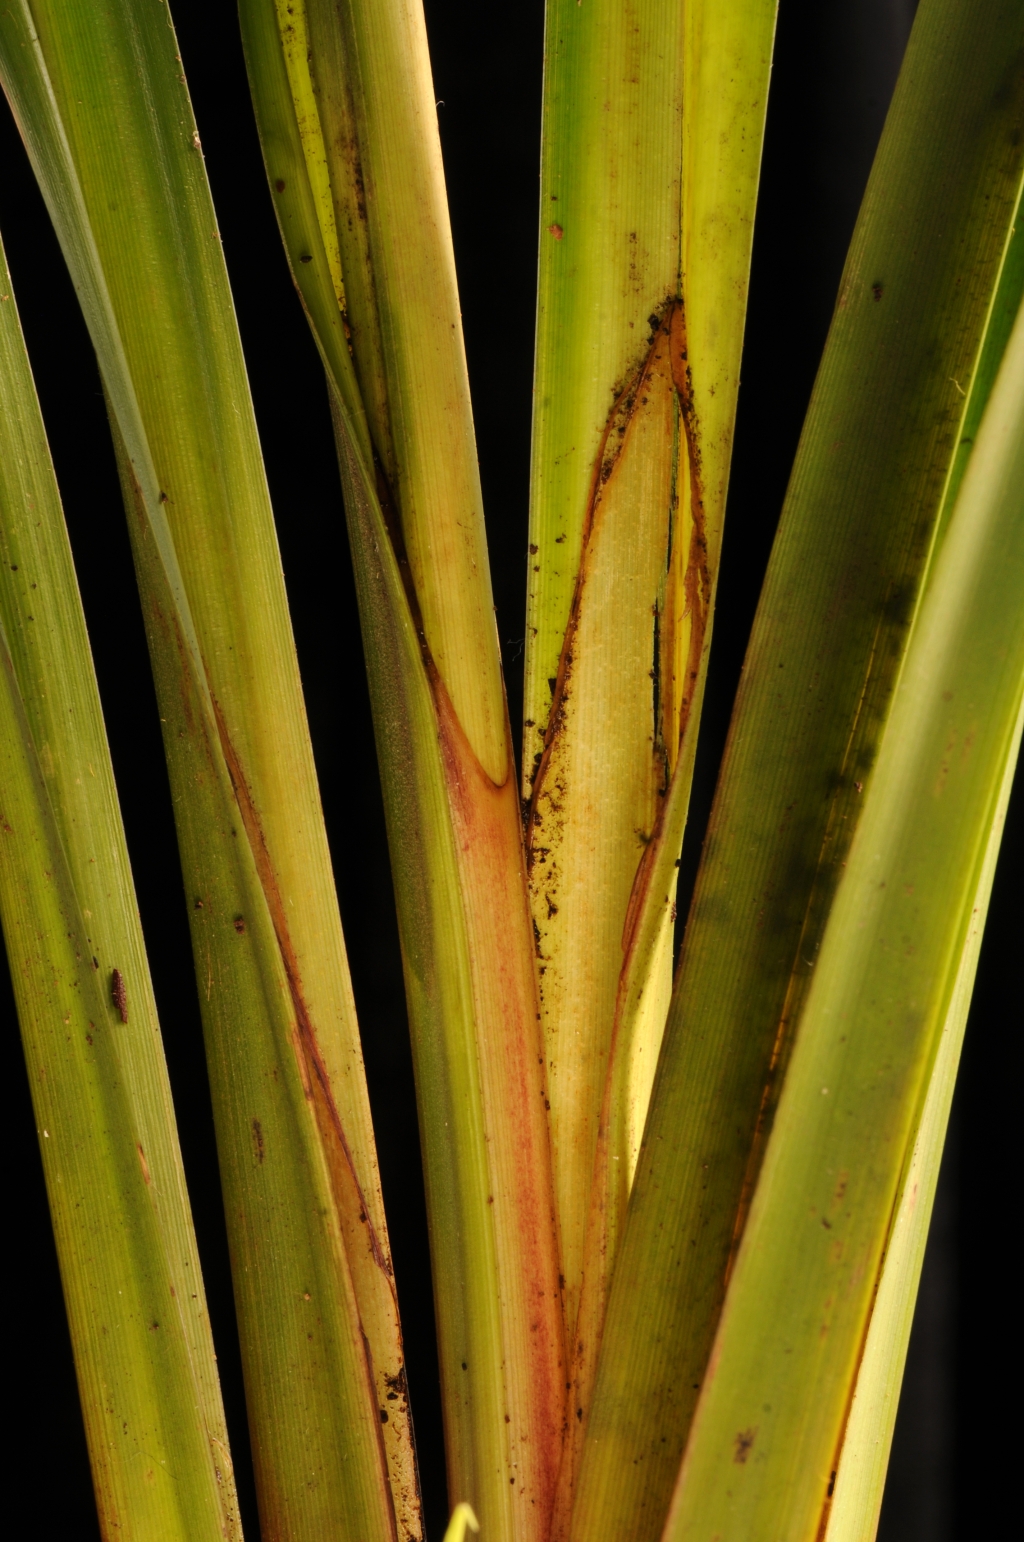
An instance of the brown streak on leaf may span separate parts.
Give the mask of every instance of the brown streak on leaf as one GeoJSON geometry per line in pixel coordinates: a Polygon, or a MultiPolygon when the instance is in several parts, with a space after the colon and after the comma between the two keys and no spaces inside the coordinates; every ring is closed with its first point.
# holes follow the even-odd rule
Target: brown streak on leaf
{"type": "MultiPolygon", "coordinates": [[[[850,1415],[856,1393],[858,1381],[883,1270],[902,1193],[902,1183],[896,1189],[891,1207],[886,1233],[886,1242],[878,1261],[871,1303],[864,1323],[857,1355],[855,1371],[848,1384],[845,1408],[835,1449],[830,1466],[830,1479],[822,1504],[822,1510],[814,1542],[825,1542],[837,1478],[850,1415]]],[[[907,1156],[908,1162],[913,1148],[913,1142],[907,1156]]]]}
{"type": "Polygon", "coordinates": [[[530,1502],[551,1515],[565,1418],[562,1307],[556,1284],[558,1277],[557,1219],[553,1210],[540,1045],[535,1038],[537,1015],[532,949],[518,947],[513,939],[529,934],[530,918],[525,882],[525,857],[512,755],[504,781],[499,785],[486,773],[468,740],[439,673],[427,659],[465,903],[477,1034],[488,1049],[479,1057],[485,1126],[489,1129],[491,1182],[506,1215],[511,1211],[516,1221],[496,1238],[503,1288],[515,1302],[514,1319],[530,1321],[530,1335],[517,1343],[530,1368],[518,1381],[517,1426],[525,1419],[529,1426],[519,1437],[530,1454],[530,1502]],[[513,917],[520,909],[523,926],[495,924],[495,917],[513,917]]]}
{"type": "MultiPolygon", "coordinates": [[[[690,641],[686,669],[686,689],[681,701],[677,728],[676,765],[688,727],[706,639],[713,587],[708,558],[699,424],[694,407],[690,366],[688,362],[684,304],[680,298],[672,305],[665,322],[670,332],[670,363],[686,440],[692,528],[684,582],[686,611],[691,617],[690,641]]],[[[622,942],[624,956],[623,971],[625,975],[664,833],[664,818],[668,799],[661,799],[654,829],[639,862],[625,917],[622,942]]]]}
{"type": "MultiPolygon", "coordinates": [[[[287,925],[285,911],[254,800],[203,661],[196,657],[184,634],[181,616],[173,599],[166,614],[157,594],[150,589],[148,623],[172,640],[179,659],[179,696],[187,733],[201,748],[214,779],[219,780],[222,774],[214,749],[218,741],[273,925],[296,1020],[292,1036],[298,1072],[307,1098],[312,1102],[322,1143],[343,1246],[347,1247],[346,1220],[356,1214],[365,1225],[371,1259],[387,1282],[397,1326],[398,1310],[392,1264],[373,1226],[304,996],[298,962],[287,925]],[[208,692],[214,720],[212,725],[204,709],[203,684],[208,692]],[[195,697],[201,708],[195,715],[195,697]]],[[[139,522],[138,540],[142,546],[152,539],[151,516],[141,487],[111,414],[123,486],[130,494],[139,522]]],[[[356,1320],[363,1346],[368,1389],[375,1387],[373,1355],[359,1316],[356,1320]]],[[[260,1163],[264,1157],[262,1132],[255,1121],[253,1129],[260,1163]]],[[[398,1531],[390,1484],[384,1485],[390,1504],[393,1537],[398,1531]]],[[[379,1450],[384,1472],[391,1470],[382,1436],[378,1432],[379,1450]]],[[[170,586],[165,572],[162,581],[170,586]]]]}
{"type": "MultiPolygon", "coordinates": [[[[646,353],[615,397],[595,457],[583,527],[580,561],[554,685],[550,712],[544,734],[544,749],[532,780],[532,792],[526,817],[526,860],[532,867],[534,831],[539,824],[538,807],[553,751],[563,731],[572,671],[573,652],[587,576],[588,554],[602,497],[620,459],[638,411],[646,405],[642,392],[662,347],[668,340],[672,378],[678,396],[681,380],[689,381],[684,369],[685,359],[676,360],[675,349],[685,346],[685,331],[675,318],[682,315],[682,300],[670,299],[659,316],[652,317],[652,335],[646,353]]],[[[685,403],[682,416],[688,421],[685,403]]],[[[687,428],[688,446],[692,431],[687,428]]]]}
{"type": "MultiPolygon", "coordinates": [[[[246,778],[211,683],[211,699],[224,757],[275,931],[296,1018],[294,1041],[307,1097],[314,1102],[322,1136],[333,1142],[340,1153],[359,1202],[360,1213],[366,1216],[367,1233],[372,1256],[394,1292],[393,1268],[373,1226],[343,1125],[331,1090],[329,1078],[317,1040],[315,1028],[304,999],[298,962],[287,925],[284,907],[258,815],[246,778]]],[[[339,1205],[344,1205],[343,1194],[335,1192],[339,1205]]]]}
{"type": "MultiPolygon", "coordinates": [[[[712,595],[704,503],[699,425],[694,405],[682,298],[670,300],[659,317],[652,318],[652,339],[644,360],[615,400],[598,452],[584,527],[583,548],[545,738],[545,748],[536,773],[527,818],[527,848],[530,861],[539,853],[532,840],[540,825],[538,806],[554,745],[564,728],[573,652],[586,578],[587,556],[602,495],[625,444],[638,402],[644,406],[643,389],[664,339],[668,338],[670,371],[685,438],[691,532],[683,583],[685,614],[690,616],[690,633],[684,690],[679,705],[675,767],[682,765],[681,748],[688,729],[705,648],[712,595]]],[[[610,1227],[616,1220],[611,1200],[610,1141],[613,1091],[631,965],[663,842],[668,796],[661,796],[653,829],[639,862],[627,906],[622,935],[623,952],[599,1125],[584,1258],[592,1273],[585,1277],[572,1353],[575,1398],[580,1410],[566,1444],[557,1486],[553,1538],[560,1542],[568,1535],[574,1485],[583,1444],[607,1302],[610,1227]],[[584,1331],[593,1348],[589,1352],[581,1336],[584,1331]]]]}
{"type": "Polygon", "coordinates": [[[694,407],[690,366],[688,362],[684,307],[681,300],[676,302],[670,316],[671,333],[670,358],[676,390],[680,405],[687,447],[691,518],[693,525],[684,584],[688,611],[693,618],[687,669],[688,691],[681,704],[677,738],[680,745],[686,730],[693,697],[694,682],[698,679],[712,596],[712,578],[709,570],[699,425],[694,407]]]}

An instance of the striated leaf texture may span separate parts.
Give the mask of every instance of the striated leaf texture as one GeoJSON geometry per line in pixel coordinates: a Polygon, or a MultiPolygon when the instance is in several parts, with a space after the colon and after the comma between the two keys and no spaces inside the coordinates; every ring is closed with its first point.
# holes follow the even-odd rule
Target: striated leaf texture
{"type": "Polygon", "coordinates": [[[336,1529],[384,1539],[395,1533],[381,1432],[388,1389],[404,1403],[404,1376],[393,1345],[370,1342],[374,1304],[394,1293],[355,1018],[276,542],[238,335],[197,132],[166,6],[128,3],[85,8],[23,1],[0,17],[0,72],[66,255],[97,353],[115,434],[168,759],[206,1037],[261,1514],[266,1537],[317,1538],[336,1529]]]}
{"type": "Polygon", "coordinates": [[[46,1177],[100,1522],[104,1538],[197,1542],[241,1535],[210,1327],[153,994],[85,623],[59,497],[5,260],[0,249],[0,839],[0,905],[46,1177]]]}
{"type": "Polygon", "coordinates": [[[928,565],[1019,197],[1021,170],[1022,17],[1017,5],[987,0],[967,8],[923,0],[857,225],[751,639],[688,924],[652,1102],[613,1285],[576,1509],[573,1534],[614,1537],[627,1524],[638,1537],[659,1536],[711,1349],[737,1239],[741,1235],[826,922],[864,804],[928,565]]]}

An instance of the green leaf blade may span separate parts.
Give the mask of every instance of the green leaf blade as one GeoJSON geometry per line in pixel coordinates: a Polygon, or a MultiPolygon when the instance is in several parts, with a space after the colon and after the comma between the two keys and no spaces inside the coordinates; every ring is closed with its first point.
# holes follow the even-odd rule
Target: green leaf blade
{"type": "Polygon", "coordinates": [[[90,651],[64,521],[5,262],[0,251],[0,648],[3,767],[1,773],[0,903],[39,1132],[103,1535],[197,1539],[241,1536],[232,1472],[208,1317],[155,1007],[90,651]],[[123,1011],[111,991],[116,978],[123,1011]]]}
{"type": "Polygon", "coordinates": [[[952,1001],[996,822],[1020,736],[1024,670],[1024,314],[1014,330],[909,649],[869,794],[828,924],[679,1480],[665,1537],[678,1538],[726,1527],[756,1536],[769,1527],[808,1540],[819,1533],[901,1171],[914,1138],[941,1031],[952,1001]]]}
{"type": "Polygon", "coordinates": [[[913,1148],[902,1178],[902,1189],[889,1237],[840,1452],[834,1490],[828,1509],[826,1542],[875,1542],[902,1380],[952,1100],[999,848],[1014,778],[1024,720],[1021,715],[1008,758],[950,1003],[941,1033],[913,1148]]]}
{"type": "Polygon", "coordinates": [[[524,884],[521,825],[483,542],[482,512],[434,107],[421,10],[417,4],[272,7],[258,0],[242,7],[243,33],[264,155],[289,260],[328,372],[361,615],[399,916],[425,1166],[450,1484],[453,1500],[469,1499],[489,1535],[542,1537],[551,1505],[563,1425],[564,1376],[557,1245],[537,1028],[535,961],[524,884]],[[336,345],[339,294],[330,262],[338,252],[348,351],[336,345]],[[328,165],[332,199],[316,194],[322,156],[328,165]]]}
{"type": "Polygon", "coordinates": [[[609,1283],[634,1171],[669,1001],[676,884],[710,644],[731,453],[775,13],[772,0],[742,0],[716,5],[549,6],[545,70],[539,287],[528,597],[524,765],[531,900],[541,966],[541,996],[573,1382],[567,1447],[560,1474],[555,1536],[565,1536],[589,1411],[609,1283]]]}
{"type": "Polygon", "coordinates": [[[404,1372],[400,1335],[358,1035],[276,541],[234,315],[199,141],[166,8],[127,4],[85,11],[45,4],[15,7],[0,21],[0,67],[86,312],[110,405],[161,708],[207,1040],[262,1513],[268,1531],[317,1536],[341,1526],[368,1537],[392,1538],[395,1524],[383,1463],[380,1409],[404,1372]]]}
{"type": "Polygon", "coordinates": [[[969,382],[976,366],[1020,191],[1021,161],[1009,126],[1018,110],[1013,62],[1022,44],[1019,12],[996,1],[972,19],[941,4],[922,5],[862,209],[752,636],[693,904],[612,1295],[578,1504],[580,1535],[612,1535],[627,1523],[644,1536],[659,1535],[711,1346],[732,1251],[743,1222],[826,918],[863,802],[935,535],[965,400],[952,381],[969,382]],[[634,1311],[642,1287],[649,1310],[634,1311]]]}

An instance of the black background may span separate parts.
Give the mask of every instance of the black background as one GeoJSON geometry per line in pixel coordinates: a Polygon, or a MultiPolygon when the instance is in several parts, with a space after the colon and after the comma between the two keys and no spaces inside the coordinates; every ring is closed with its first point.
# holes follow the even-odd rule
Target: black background
{"type": "MultiPolygon", "coordinates": [[[[173,7],[230,270],[273,496],[360,1017],[401,1301],[430,1537],[441,1537],[446,1509],[426,1229],[399,956],[351,574],[322,376],[284,261],[263,176],[232,0],[175,0],[173,7]]],[[[683,867],[683,891],[692,884],[736,680],[853,222],[913,15],[913,0],[781,0],[737,434],[707,707],[683,867]]],[[[248,1535],[258,1537],[198,1009],[159,729],[102,397],[90,345],[54,237],[6,108],[0,109],[0,221],[59,477],[87,613],[170,1066],[248,1535]]],[[[1004,1439],[1000,1396],[1014,1313],[1006,1309],[1005,1213],[1011,1191],[1010,985],[1022,920],[1016,891],[1024,833],[1024,790],[1018,777],[982,958],[909,1359],[880,1534],[884,1542],[950,1542],[995,1532],[1003,1495],[991,1475],[1004,1439]]],[[[495,591],[513,723],[520,714],[543,14],[541,0],[521,0],[515,7],[426,0],[474,399],[495,591]]],[[[13,1006],[5,979],[1,987],[5,1195],[9,1494],[29,1507],[36,1540],[98,1537],[59,1280],[13,1006]]]]}

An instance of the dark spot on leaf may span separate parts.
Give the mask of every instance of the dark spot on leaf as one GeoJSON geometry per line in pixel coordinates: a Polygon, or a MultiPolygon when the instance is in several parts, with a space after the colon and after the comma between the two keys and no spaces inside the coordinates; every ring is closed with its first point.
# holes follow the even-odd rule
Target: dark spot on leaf
{"type": "Polygon", "coordinates": [[[112,972],[111,983],[111,998],[123,1024],[128,1024],[128,1011],[126,990],[123,978],[119,971],[115,968],[112,972]]]}
{"type": "Polygon", "coordinates": [[[738,1432],[734,1440],[735,1448],[734,1463],[745,1464],[753,1446],[757,1431],[756,1427],[752,1427],[744,1431],[738,1432]]]}
{"type": "Polygon", "coordinates": [[[402,1366],[394,1376],[385,1373],[384,1379],[390,1390],[387,1395],[390,1400],[407,1394],[407,1380],[404,1366],[402,1366]]]}

